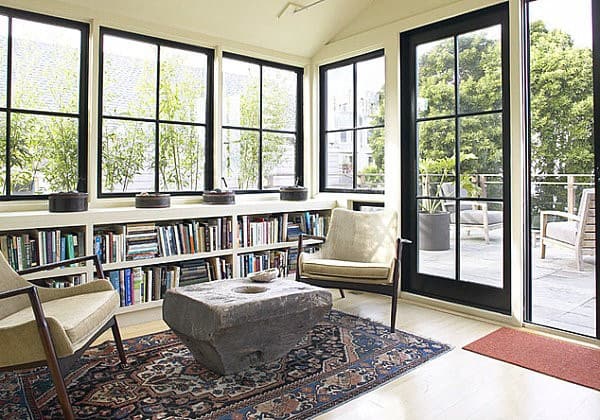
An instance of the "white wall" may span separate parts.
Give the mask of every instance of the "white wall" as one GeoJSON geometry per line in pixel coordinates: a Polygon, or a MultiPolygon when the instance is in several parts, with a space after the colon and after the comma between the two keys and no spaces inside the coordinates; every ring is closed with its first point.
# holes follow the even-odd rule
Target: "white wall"
{"type": "MultiPolygon", "coordinates": [[[[400,85],[399,36],[402,32],[498,3],[494,0],[464,0],[451,3],[429,0],[407,9],[402,3],[384,0],[359,16],[352,24],[341,32],[312,58],[313,88],[313,119],[317,122],[313,127],[311,150],[316,162],[319,154],[318,140],[318,66],[381,48],[385,49],[386,61],[385,160],[385,195],[381,198],[387,206],[400,212],[401,168],[403,159],[400,152],[400,98],[403,90],[400,85]],[[441,3],[447,4],[422,13],[413,14],[417,8],[434,7],[441,3]],[[389,20],[398,16],[406,16],[394,21],[389,20]],[[374,29],[364,29],[376,25],[374,29]]],[[[523,265],[524,211],[524,152],[525,138],[522,102],[521,43],[521,0],[509,0],[510,26],[510,84],[511,88],[510,103],[511,131],[511,210],[512,288],[512,316],[503,320],[520,325],[523,319],[523,295],[524,273],[523,265]]],[[[444,307],[486,316],[493,316],[484,311],[453,305],[443,304],[444,307]]],[[[312,175],[313,180],[318,180],[318,168],[314,167],[312,175]]]]}

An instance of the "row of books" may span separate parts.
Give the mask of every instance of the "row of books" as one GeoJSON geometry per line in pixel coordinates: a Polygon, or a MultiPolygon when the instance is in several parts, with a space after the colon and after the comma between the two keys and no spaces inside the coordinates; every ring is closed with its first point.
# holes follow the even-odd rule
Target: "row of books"
{"type": "Polygon", "coordinates": [[[271,268],[279,268],[279,277],[286,277],[289,273],[289,254],[288,250],[273,250],[271,251],[245,254],[238,256],[238,268],[240,276],[244,277],[251,273],[264,270],[271,268]]]}
{"type": "Polygon", "coordinates": [[[94,239],[94,253],[99,256],[102,263],[113,263],[131,260],[214,251],[231,248],[233,243],[232,224],[231,218],[216,218],[206,222],[194,220],[158,226],[152,223],[142,224],[131,224],[119,226],[114,226],[109,229],[100,229],[95,232],[94,239]]]}
{"type": "Polygon", "coordinates": [[[145,303],[163,299],[166,291],[171,288],[183,286],[220,279],[232,278],[232,265],[223,258],[215,257],[215,258],[186,261],[176,265],[138,267],[115,270],[108,272],[108,277],[114,289],[119,292],[122,307],[145,303]]]}
{"type": "Polygon", "coordinates": [[[328,224],[328,217],[323,216],[318,213],[302,212],[303,213],[284,213],[279,215],[259,217],[245,216],[241,216],[239,222],[239,242],[241,247],[255,246],[296,240],[301,233],[316,235],[326,235],[328,224]]]}
{"type": "Polygon", "coordinates": [[[83,232],[64,232],[58,229],[53,230],[42,230],[13,234],[0,235],[0,250],[4,255],[13,269],[18,271],[36,266],[49,264],[84,255],[84,241],[83,232]]]}
{"type": "Polygon", "coordinates": [[[84,273],[79,275],[66,276],[59,278],[38,280],[37,282],[42,284],[43,286],[51,288],[64,288],[76,286],[80,285],[86,282],[86,277],[84,273]]]}

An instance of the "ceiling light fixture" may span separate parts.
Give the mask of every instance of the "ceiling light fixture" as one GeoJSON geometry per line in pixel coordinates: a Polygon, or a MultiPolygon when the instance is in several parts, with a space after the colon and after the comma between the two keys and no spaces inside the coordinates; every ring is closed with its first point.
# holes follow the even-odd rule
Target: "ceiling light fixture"
{"type": "Polygon", "coordinates": [[[316,0],[311,3],[304,5],[292,2],[288,2],[281,11],[278,15],[277,17],[280,18],[285,14],[287,10],[293,7],[292,13],[297,13],[306,10],[323,2],[327,0],[316,0]]]}

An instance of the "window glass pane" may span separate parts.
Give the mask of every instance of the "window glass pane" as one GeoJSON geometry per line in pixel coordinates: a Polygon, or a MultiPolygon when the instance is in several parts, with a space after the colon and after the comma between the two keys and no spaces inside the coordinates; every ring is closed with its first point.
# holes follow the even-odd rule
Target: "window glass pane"
{"type": "Polygon", "coordinates": [[[8,42],[8,18],[5,16],[0,16],[0,106],[6,107],[7,97],[7,64],[8,42]]]}
{"type": "Polygon", "coordinates": [[[145,122],[112,120],[104,119],[102,123],[103,132],[102,143],[102,192],[131,192],[154,191],[155,123],[145,122]]]}
{"type": "Polygon", "coordinates": [[[46,194],[55,192],[76,190],[78,180],[78,118],[56,117],[11,113],[11,138],[10,142],[11,156],[11,193],[17,195],[23,195],[46,194]]]}
{"type": "Polygon", "coordinates": [[[502,118],[501,113],[491,114],[459,118],[460,150],[461,195],[473,197],[502,198],[503,190],[503,182],[502,173],[503,163],[502,118]]]}
{"type": "Polygon", "coordinates": [[[459,93],[459,108],[461,112],[478,112],[490,110],[498,110],[502,108],[502,71],[501,48],[501,25],[486,28],[458,36],[458,43],[459,93]]]}
{"type": "Polygon", "coordinates": [[[255,128],[259,128],[259,97],[260,69],[258,65],[228,58],[223,58],[223,125],[242,127],[255,128]]]}
{"type": "MultiPolygon", "coordinates": [[[[460,240],[460,280],[498,287],[502,287],[503,277],[503,227],[502,203],[463,202],[461,205],[460,222],[461,235],[460,240]]],[[[450,222],[454,223],[454,216],[452,215],[450,222]]]]}
{"type": "Polygon", "coordinates": [[[376,190],[382,190],[384,186],[384,131],[381,127],[376,129],[366,129],[357,131],[357,188],[376,190]]]}
{"type": "MultiPolygon", "coordinates": [[[[418,195],[429,196],[444,196],[449,197],[454,196],[455,168],[455,125],[454,118],[417,122],[417,146],[419,159],[417,171],[418,177],[417,187],[418,195]]],[[[422,210],[432,212],[443,211],[444,200],[425,200],[420,203],[425,206],[422,210]]]]}
{"type": "Polygon", "coordinates": [[[204,123],[206,118],[206,104],[207,58],[206,54],[185,50],[166,47],[160,47],[160,119],[172,121],[179,121],[204,123]]]}
{"type": "Polygon", "coordinates": [[[327,173],[326,186],[329,188],[340,188],[349,189],[353,188],[353,132],[351,131],[345,131],[341,132],[329,133],[326,135],[327,147],[327,173]]]}
{"type": "Polygon", "coordinates": [[[0,114],[0,195],[6,195],[6,113],[2,112],[0,114]]]}
{"type": "Polygon", "coordinates": [[[229,129],[223,129],[223,148],[222,152],[223,160],[222,162],[223,174],[230,188],[234,189],[243,190],[258,189],[258,159],[259,133],[254,131],[249,131],[229,129]]]}
{"type": "Polygon", "coordinates": [[[382,56],[377,58],[357,63],[357,127],[362,127],[380,125],[384,125],[384,96],[385,74],[385,58],[382,56]]]}
{"type": "Polygon", "coordinates": [[[297,74],[292,71],[263,66],[263,129],[269,129],[287,131],[296,131],[297,105],[297,74]]]}
{"type": "Polygon", "coordinates": [[[204,127],[171,124],[160,124],[160,141],[159,148],[160,154],[159,169],[160,191],[204,191],[205,131],[204,127]]]}
{"type": "Polygon", "coordinates": [[[436,212],[432,213],[421,210],[429,207],[428,200],[417,200],[418,211],[418,231],[417,235],[418,249],[418,263],[417,272],[451,279],[455,279],[455,226],[449,222],[451,214],[447,212],[436,212]]]}
{"type": "Polygon", "coordinates": [[[263,133],[262,165],[263,173],[263,189],[273,188],[283,186],[295,185],[295,150],[296,140],[294,135],[271,133],[263,133]]]}
{"type": "Polygon", "coordinates": [[[454,45],[453,37],[435,41],[417,46],[416,52],[417,60],[417,118],[454,114],[455,104],[455,73],[454,68],[455,64],[454,45]]]}
{"type": "Polygon", "coordinates": [[[331,69],[326,72],[327,84],[327,124],[326,129],[330,130],[346,128],[351,128],[354,126],[353,115],[354,106],[353,97],[354,93],[353,88],[353,64],[347,66],[331,69]]]}
{"type": "Polygon", "coordinates": [[[79,108],[79,81],[81,38],[81,31],[74,29],[61,27],[18,19],[13,19],[12,34],[13,43],[12,62],[12,90],[11,105],[16,108],[77,113],[79,108]]]}
{"type": "Polygon", "coordinates": [[[103,115],[112,116],[126,116],[142,118],[156,118],[157,46],[146,43],[109,35],[105,35],[103,39],[103,90],[102,94],[103,108],[103,115]]]}

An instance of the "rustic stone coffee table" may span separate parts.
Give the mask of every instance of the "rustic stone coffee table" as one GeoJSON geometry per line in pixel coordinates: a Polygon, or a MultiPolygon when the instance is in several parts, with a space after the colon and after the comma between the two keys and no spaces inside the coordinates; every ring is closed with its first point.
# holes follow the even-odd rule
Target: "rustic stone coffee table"
{"type": "Polygon", "coordinates": [[[253,283],[246,279],[227,279],[172,289],[166,292],[163,304],[163,317],[166,322],[189,349],[197,361],[217,373],[226,374],[237,372],[251,366],[273,361],[287,354],[316,323],[322,320],[331,309],[332,300],[330,291],[291,280],[278,279],[270,283],[253,283]]]}

